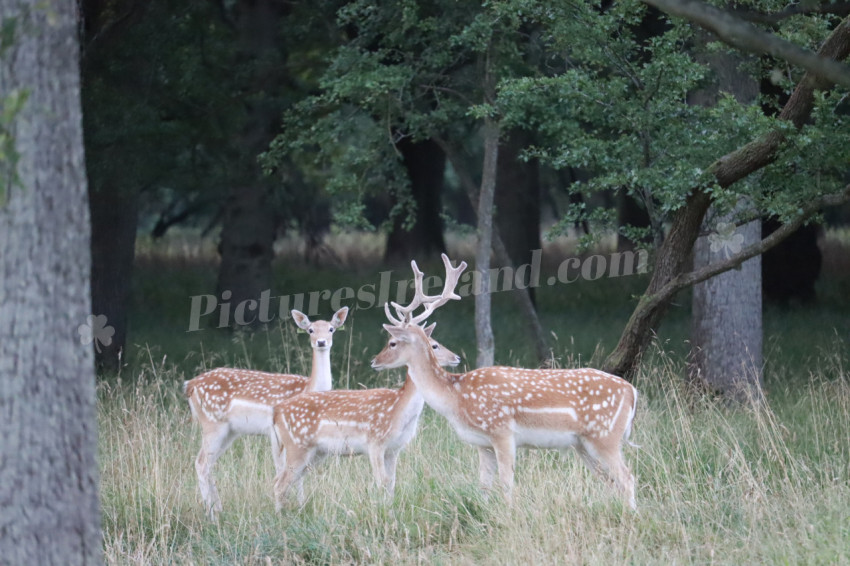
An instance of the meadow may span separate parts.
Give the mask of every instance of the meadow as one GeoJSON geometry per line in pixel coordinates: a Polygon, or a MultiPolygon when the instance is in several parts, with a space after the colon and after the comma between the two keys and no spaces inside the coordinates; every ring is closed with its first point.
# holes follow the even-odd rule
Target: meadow
{"type": "MultiPolygon", "coordinates": [[[[231,332],[209,328],[187,333],[189,297],[210,292],[215,280],[215,256],[210,245],[177,238],[165,243],[140,242],[131,319],[131,349],[119,374],[99,380],[99,447],[105,559],[117,564],[850,564],[850,285],[850,240],[845,233],[830,233],[822,246],[826,254],[816,305],[765,309],[765,405],[736,408],[685,386],[689,295],[678,297],[634,383],[642,393],[632,438],[641,448],[625,447],[626,459],[637,479],[637,514],[626,508],[607,486],[590,475],[572,453],[521,451],[518,455],[514,503],[479,495],[476,450],[460,442],[442,418],[426,407],[417,436],[400,458],[395,498],[387,502],[373,485],[366,458],[328,459],[305,477],[307,505],[275,514],[272,494],[273,466],[266,438],[241,438],[217,463],[215,473],[224,508],[217,521],[207,520],[199,498],[193,462],[201,441],[180,391],[182,381],[212,367],[227,365],[285,372],[309,372],[310,355],[306,337],[297,335],[292,320],[279,320],[254,332],[231,332]]],[[[646,280],[635,276],[538,288],[537,297],[543,325],[552,332],[553,362],[560,367],[593,366],[614,344],[646,280]]],[[[319,269],[302,264],[295,242],[283,243],[276,266],[278,293],[356,285],[376,278],[378,244],[366,237],[353,245],[335,241],[336,257],[319,269]]],[[[331,352],[336,388],[395,386],[404,377],[400,371],[375,373],[368,364],[385,342],[382,309],[354,310],[331,352]]],[[[531,351],[508,292],[493,295],[498,363],[531,365],[531,351]]],[[[466,368],[475,361],[472,297],[448,304],[435,314],[436,338],[463,356],[466,368]]],[[[570,249],[553,244],[547,248],[544,272],[570,249]]],[[[470,252],[462,240],[449,242],[454,256],[470,252]]],[[[409,277],[408,266],[395,266],[394,276],[409,277]]]]}

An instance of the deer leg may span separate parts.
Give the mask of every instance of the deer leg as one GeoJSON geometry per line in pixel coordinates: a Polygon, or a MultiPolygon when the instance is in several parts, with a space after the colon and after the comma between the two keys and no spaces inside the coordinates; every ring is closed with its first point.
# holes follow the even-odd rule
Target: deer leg
{"type": "Polygon", "coordinates": [[[293,446],[285,447],[287,455],[285,464],[275,478],[274,483],[275,505],[276,511],[280,512],[284,505],[288,491],[295,483],[297,492],[298,500],[299,505],[303,506],[304,502],[303,486],[302,483],[303,477],[315,451],[299,449],[293,446]]]}
{"type": "Polygon", "coordinates": [[[383,446],[369,447],[369,457],[376,485],[380,488],[387,488],[388,481],[386,471],[385,449],[383,446]]]}
{"type": "Polygon", "coordinates": [[[478,446],[479,460],[479,478],[480,486],[484,494],[485,499],[487,499],[491,490],[494,479],[498,466],[495,454],[491,447],[478,446]]]}
{"type": "Polygon", "coordinates": [[[201,495],[208,513],[212,519],[222,508],[214,479],[212,475],[212,470],[218,458],[229,448],[236,436],[231,433],[226,423],[221,424],[217,424],[203,430],[202,446],[196,459],[195,464],[201,495]]]}
{"type": "Polygon", "coordinates": [[[516,446],[512,435],[508,434],[507,435],[492,438],[493,449],[498,465],[498,472],[500,481],[506,501],[510,503],[512,499],[512,491],[514,475],[514,469],[516,446]]]}
{"type": "Polygon", "coordinates": [[[396,470],[398,457],[400,451],[390,451],[385,454],[384,460],[385,468],[385,475],[387,483],[386,486],[387,492],[391,495],[393,494],[396,480],[396,470]]]}
{"type": "Polygon", "coordinates": [[[625,463],[619,447],[612,450],[601,450],[591,444],[583,442],[576,447],[579,454],[587,466],[595,475],[609,480],[626,500],[632,509],[636,510],[634,478],[625,463]]]}
{"type": "Polygon", "coordinates": [[[279,474],[283,468],[286,460],[284,448],[277,435],[277,434],[273,427],[269,433],[269,437],[275,470],[275,475],[279,474]]]}

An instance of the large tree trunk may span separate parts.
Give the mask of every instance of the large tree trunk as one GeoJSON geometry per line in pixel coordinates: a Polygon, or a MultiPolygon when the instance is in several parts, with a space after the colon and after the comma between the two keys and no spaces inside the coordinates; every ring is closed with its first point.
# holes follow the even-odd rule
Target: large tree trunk
{"type": "MultiPolygon", "coordinates": [[[[761,286],[761,256],[756,256],[742,263],[739,268],[727,271],[694,286],[692,317],[690,379],[710,390],[720,392],[733,399],[743,402],[761,399],[762,386],[762,344],[763,340],[761,286]]],[[[695,246],[694,259],[695,270],[708,265],[761,239],[761,223],[757,220],[731,230],[717,225],[730,221],[734,222],[734,218],[722,218],[705,228],[712,231],[711,235],[698,238],[695,246]]]]}
{"type": "MultiPolygon", "coordinates": [[[[288,9],[287,5],[268,0],[243,0],[235,4],[235,22],[239,33],[240,53],[246,68],[251,70],[246,81],[245,90],[256,94],[244,100],[246,121],[238,141],[242,159],[241,168],[244,184],[232,188],[225,205],[219,250],[221,258],[217,289],[222,301],[229,302],[233,308],[246,301],[259,301],[261,293],[271,287],[271,270],[277,218],[270,197],[270,182],[265,179],[255,157],[267,148],[276,131],[281,109],[275,105],[273,94],[285,81],[285,65],[272,65],[268,63],[281,57],[280,39],[282,31],[282,21],[288,9]]],[[[257,317],[249,316],[244,320],[230,319],[231,326],[259,322],[257,317]]],[[[247,313],[257,308],[255,303],[246,303],[249,307],[240,311],[247,313]]]]}
{"type": "Polygon", "coordinates": [[[386,262],[407,262],[418,257],[426,257],[446,252],[441,215],[441,196],[444,179],[446,156],[440,147],[431,139],[416,143],[406,139],[398,144],[410,181],[411,194],[416,206],[414,225],[407,231],[404,222],[407,214],[401,214],[394,219],[393,227],[387,238],[385,257],[386,262]]]}
{"type": "MultiPolygon", "coordinates": [[[[502,142],[499,149],[496,190],[495,194],[496,224],[513,267],[531,263],[533,251],[542,249],[540,233],[540,187],[537,160],[522,161],[519,154],[530,142],[529,136],[521,130],[514,130],[502,142]]],[[[528,291],[531,302],[535,302],[534,288],[529,286],[528,291]]]]}
{"type": "MultiPolygon", "coordinates": [[[[615,349],[604,361],[603,367],[606,371],[629,378],[633,375],[641,355],[651,340],[678,286],[676,280],[680,276],[693,248],[705,215],[711,203],[711,197],[703,188],[697,187],[688,197],[685,203],[675,214],[666,238],[657,252],[654,269],[649,285],[632,314],[615,349]]],[[[784,135],[778,129],[722,158],[711,166],[710,170],[721,187],[726,187],[773,162],[784,142],[784,135]]],[[[811,114],[815,91],[829,88],[831,83],[807,72],[780,113],[780,117],[800,128],[811,114]]],[[[821,56],[839,60],[845,59],[850,51],[850,19],[845,19],[835,29],[818,52],[821,56]]]]}
{"type": "Polygon", "coordinates": [[[74,3],[59,2],[42,5],[17,0],[0,0],[4,31],[13,33],[10,47],[0,57],[1,97],[17,92],[29,96],[21,110],[11,121],[10,132],[18,158],[0,162],[4,175],[0,207],[0,415],[0,561],[4,564],[97,564],[101,559],[96,446],[95,380],[92,347],[83,339],[91,311],[89,277],[91,264],[89,223],[82,137],[76,12],[74,3]]]}
{"type": "Polygon", "coordinates": [[[92,236],[92,267],[91,272],[92,310],[95,315],[103,315],[115,332],[110,343],[95,349],[96,366],[100,371],[115,372],[119,370],[120,358],[125,357],[129,307],[131,290],[132,274],[138,218],[138,193],[133,190],[115,187],[100,187],[98,191],[90,187],[89,196],[92,236]]]}
{"type": "MultiPolygon", "coordinates": [[[[695,285],[692,300],[691,365],[690,377],[692,381],[742,402],[761,399],[762,383],[762,344],[761,257],[757,256],[741,264],[738,269],[728,271],[695,285]]],[[[743,199],[732,212],[724,217],[716,217],[710,209],[694,251],[694,269],[698,270],[761,240],[761,224],[758,220],[736,228],[736,217],[752,212],[743,199]]],[[[732,93],[741,104],[753,103],[759,92],[758,82],[740,69],[744,62],[741,57],[725,52],[713,52],[700,54],[714,72],[714,83],[690,95],[690,103],[706,106],[716,105],[721,92],[732,93]]],[[[703,47],[710,40],[708,33],[697,34],[703,47]]]]}

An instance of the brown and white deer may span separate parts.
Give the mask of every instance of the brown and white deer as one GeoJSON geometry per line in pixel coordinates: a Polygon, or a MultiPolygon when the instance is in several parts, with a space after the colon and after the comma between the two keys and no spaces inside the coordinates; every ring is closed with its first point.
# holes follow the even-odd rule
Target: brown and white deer
{"type": "MultiPolygon", "coordinates": [[[[424,407],[424,400],[409,375],[400,389],[338,390],[303,394],[278,404],[274,412],[274,429],[278,436],[285,464],[275,479],[274,489],[277,511],[283,507],[289,489],[295,484],[299,503],[304,505],[303,477],[307,469],[316,459],[329,455],[368,454],[376,485],[383,487],[390,497],[394,491],[398,455],[416,434],[419,418],[424,407]]],[[[431,335],[436,323],[426,328],[417,327],[424,337],[434,363],[443,366],[454,366],[460,362],[459,356],[440,345],[431,335]]],[[[435,297],[427,297],[422,292],[422,273],[414,266],[416,295],[408,307],[397,307],[399,318],[403,318],[424,302],[446,302],[448,293],[435,297]]],[[[447,270],[445,289],[453,289],[462,270],[447,270]]],[[[424,317],[418,321],[424,325],[424,317]]]]}
{"type": "MultiPolygon", "coordinates": [[[[636,508],[634,479],[622,458],[622,441],[628,441],[634,419],[638,392],[633,386],[621,378],[593,369],[524,369],[508,367],[485,367],[462,374],[451,374],[442,369],[430,349],[418,322],[427,318],[441,302],[425,302],[425,312],[403,321],[392,317],[388,308],[385,312],[392,323],[383,325],[390,335],[388,343],[372,362],[372,367],[379,370],[407,366],[409,375],[429,405],[446,418],[462,440],[477,447],[479,452],[479,477],[485,492],[490,490],[497,470],[506,499],[511,500],[516,449],[522,447],[566,449],[573,446],[591,470],[610,479],[632,508],[636,508]]],[[[451,262],[444,253],[443,260],[449,269],[451,262]]],[[[458,270],[467,267],[462,261],[458,270]]]]}
{"type": "Polygon", "coordinates": [[[216,368],[183,383],[193,417],[200,423],[202,434],[202,445],[195,462],[201,496],[211,517],[221,510],[221,503],[212,474],[212,469],[217,460],[230,446],[235,439],[247,435],[265,435],[269,437],[276,470],[280,469],[282,463],[277,459],[280,452],[272,427],[274,406],[279,402],[306,391],[324,391],[332,388],[330,356],[334,332],[344,324],[348,314],[348,307],[343,307],[334,314],[330,322],[321,320],[311,321],[305,314],[293,309],[291,314],[297,325],[308,333],[313,352],[311,373],[309,377],[230,368],[216,368]]]}

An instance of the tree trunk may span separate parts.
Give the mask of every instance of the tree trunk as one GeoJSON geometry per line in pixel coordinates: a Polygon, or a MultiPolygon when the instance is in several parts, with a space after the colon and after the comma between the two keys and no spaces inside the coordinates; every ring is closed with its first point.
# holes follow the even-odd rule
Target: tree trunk
{"type": "MultiPolygon", "coordinates": [[[[784,306],[793,302],[810,303],[816,300],[815,285],[820,274],[822,262],[822,254],[818,244],[819,225],[809,224],[800,228],[773,249],[765,253],[762,259],[762,285],[764,301],[784,306]]],[[[762,236],[768,236],[780,227],[781,223],[776,218],[769,218],[762,223],[762,236]]]]}
{"type": "Polygon", "coordinates": [[[406,139],[397,145],[409,175],[411,192],[416,208],[414,225],[407,231],[404,226],[405,213],[394,219],[392,231],[388,235],[384,260],[390,263],[407,262],[415,258],[436,255],[446,251],[441,214],[441,202],[446,156],[437,144],[431,140],[415,143],[406,139]]]}
{"type": "MultiPolygon", "coordinates": [[[[520,309],[521,316],[527,327],[535,348],[540,363],[545,365],[549,362],[551,351],[544,331],[527,289],[521,289],[513,294],[520,309]]],[[[466,192],[470,205],[479,203],[479,189],[475,184],[469,170],[459,156],[459,152],[455,150],[444,140],[440,138],[434,139],[442,148],[466,192]]],[[[512,262],[498,232],[491,229],[492,243],[492,248],[498,262],[503,266],[513,266],[512,262]]]]}
{"type": "Polygon", "coordinates": [[[96,191],[90,186],[89,199],[91,219],[92,241],[91,249],[92,255],[91,284],[93,314],[106,316],[107,323],[115,332],[110,343],[95,349],[96,366],[99,371],[114,372],[119,371],[120,358],[125,357],[128,317],[131,289],[133,264],[138,220],[138,193],[130,189],[115,187],[103,187],[96,191]]]}
{"type": "MultiPolygon", "coordinates": [[[[667,236],[656,254],[655,266],[649,285],[632,314],[615,349],[602,364],[604,370],[630,379],[643,352],[651,340],[672,298],[669,290],[678,285],[671,285],[681,274],[698,235],[704,217],[711,203],[711,197],[703,188],[697,187],[688,197],[685,203],[674,215],[667,236]]],[[[781,131],[772,131],[763,137],[721,158],[712,165],[710,169],[720,187],[726,187],[773,162],[785,139],[781,131]]],[[[831,84],[818,76],[806,73],[779,115],[781,119],[787,120],[799,128],[811,114],[815,91],[829,88],[831,84]]],[[[850,51],[850,17],[838,25],[819,50],[821,56],[841,60],[845,59],[850,51]]]]}
{"type": "Polygon", "coordinates": [[[490,118],[486,118],[484,128],[484,155],[481,186],[479,193],[477,212],[477,244],[475,262],[478,283],[475,296],[475,318],[477,349],[476,367],[486,367],[494,365],[494,340],[491,321],[491,292],[489,275],[493,232],[493,206],[496,181],[499,146],[499,126],[490,118]]]}
{"type": "MultiPolygon", "coordinates": [[[[692,300],[691,364],[690,379],[711,390],[719,392],[741,402],[760,400],[762,388],[762,347],[761,256],[756,256],[731,270],[695,285],[692,300]]],[[[696,241],[694,253],[694,269],[698,270],[761,240],[761,221],[754,221],[740,227],[735,227],[736,217],[752,212],[746,201],[742,200],[735,209],[725,217],[715,218],[710,208],[702,229],[703,235],[696,241]]],[[[714,72],[715,82],[689,96],[691,104],[711,106],[716,104],[721,92],[732,93],[741,104],[754,103],[759,92],[759,84],[751,76],[739,70],[744,62],[743,58],[726,52],[700,53],[714,72]]],[[[711,38],[704,32],[697,34],[703,47],[711,38]]]]}
{"type": "MultiPolygon", "coordinates": [[[[245,301],[259,301],[262,292],[272,287],[271,265],[274,253],[273,247],[275,236],[275,216],[270,207],[267,189],[261,185],[250,185],[243,188],[235,188],[228,197],[222,222],[221,240],[219,246],[221,260],[218,277],[217,292],[222,302],[228,302],[235,314],[237,305],[244,304],[249,308],[242,307],[241,312],[248,313],[256,310],[258,304],[245,301]]],[[[230,326],[255,325],[259,320],[251,315],[239,320],[235,316],[228,321],[230,326]]]]}
{"type": "MultiPolygon", "coordinates": [[[[530,142],[529,135],[520,130],[515,130],[503,139],[499,149],[496,189],[495,193],[496,221],[501,238],[513,266],[528,264],[532,261],[532,253],[542,248],[540,233],[540,187],[537,160],[524,161],[520,159],[520,153],[530,142]]],[[[535,301],[534,288],[529,286],[528,293],[533,305],[535,301]]]]}
{"type": "MultiPolygon", "coordinates": [[[[11,185],[3,175],[5,198],[0,199],[0,409],[0,562],[7,564],[97,564],[101,559],[96,442],[95,380],[92,347],[84,340],[91,310],[89,279],[91,266],[89,222],[82,137],[76,11],[74,3],[59,2],[42,5],[16,0],[0,0],[4,32],[11,32],[11,46],[0,55],[0,98],[15,92],[28,94],[21,111],[12,118],[10,132],[18,158],[0,162],[0,167],[13,177],[11,185]]],[[[106,338],[102,328],[96,328],[95,337],[106,338]]]]}
{"type": "MultiPolygon", "coordinates": [[[[690,379],[710,390],[715,391],[741,402],[760,400],[762,388],[762,344],[761,255],[743,262],[737,269],[732,269],[694,286],[692,305],[691,360],[690,379]]],[[[757,220],[728,231],[718,225],[735,219],[727,216],[704,228],[712,231],[711,235],[700,237],[696,242],[694,256],[694,269],[708,265],[761,239],[761,222],[757,220]]],[[[746,210],[747,206],[741,206],[738,210],[746,210]]]]}
{"type": "Polygon", "coordinates": [[[238,1],[235,6],[235,21],[239,33],[240,49],[247,75],[245,90],[256,94],[244,100],[246,120],[238,141],[242,159],[241,168],[244,184],[232,188],[224,207],[219,251],[221,256],[217,290],[221,301],[230,303],[235,316],[228,321],[232,327],[259,323],[257,316],[247,315],[241,321],[236,314],[239,303],[247,305],[238,311],[245,313],[255,310],[262,292],[271,288],[271,267],[277,220],[270,196],[270,183],[264,177],[256,159],[257,155],[266,149],[275,134],[281,110],[275,103],[273,95],[285,81],[285,65],[269,64],[281,56],[280,38],[282,21],[288,9],[288,5],[267,0],[238,1]]]}

